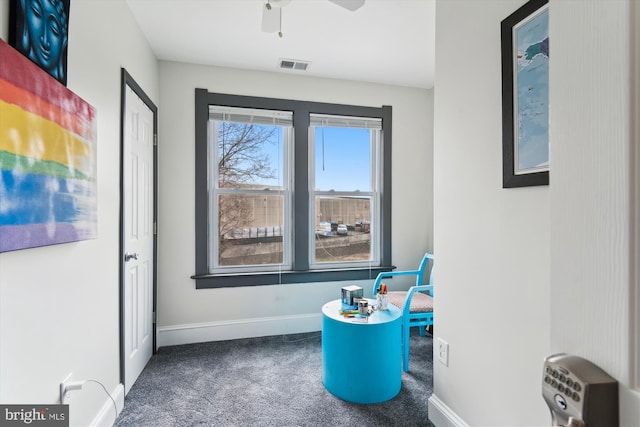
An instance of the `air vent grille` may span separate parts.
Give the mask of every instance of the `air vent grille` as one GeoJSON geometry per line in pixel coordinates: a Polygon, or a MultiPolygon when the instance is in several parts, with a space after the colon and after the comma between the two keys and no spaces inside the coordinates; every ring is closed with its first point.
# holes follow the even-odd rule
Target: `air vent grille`
{"type": "Polygon", "coordinates": [[[292,70],[306,71],[310,65],[310,62],[308,61],[289,59],[280,59],[279,64],[279,68],[283,69],[292,70]]]}

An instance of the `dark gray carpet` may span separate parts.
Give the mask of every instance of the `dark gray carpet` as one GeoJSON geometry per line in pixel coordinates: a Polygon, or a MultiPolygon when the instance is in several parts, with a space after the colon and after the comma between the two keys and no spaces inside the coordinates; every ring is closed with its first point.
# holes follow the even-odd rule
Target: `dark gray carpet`
{"type": "MultiPolygon", "coordinates": [[[[213,342],[159,348],[126,397],[124,409],[116,421],[115,427],[261,426],[434,426],[428,421],[427,401],[432,391],[432,336],[421,337],[416,333],[411,336],[410,373],[403,373],[401,391],[396,397],[384,403],[363,405],[346,402],[330,394],[322,384],[321,332],[213,342]]],[[[376,355],[363,355],[362,364],[364,370],[368,358],[376,355]]]]}

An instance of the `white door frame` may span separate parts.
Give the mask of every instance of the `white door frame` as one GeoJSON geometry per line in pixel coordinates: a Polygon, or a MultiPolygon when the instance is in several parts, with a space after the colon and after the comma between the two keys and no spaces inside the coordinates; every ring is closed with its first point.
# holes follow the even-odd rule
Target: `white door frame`
{"type": "Polygon", "coordinates": [[[125,317],[124,266],[125,243],[124,238],[124,169],[125,121],[125,105],[127,86],[135,93],[153,113],[153,130],[154,138],[153,161],[153,192],[154,196],[153,211],[154,234],[153,239],[153,265],[152,269],[153,281],[153,323],[152,327],[153,335],[153,351],[155,355],[157,348],[156,334],[157,280],[157,120],[158,112],[156,106],[126,70],[122,67],[121,72],[121,123],[120,136],[121,142],[120,165],[120,231],[119,256],[120,280],[119,286],[120,292],[120,335],[119,339],[120,347],[120,382],[125,385],[125,345],[124,341],[125,333],[125,317]]]}

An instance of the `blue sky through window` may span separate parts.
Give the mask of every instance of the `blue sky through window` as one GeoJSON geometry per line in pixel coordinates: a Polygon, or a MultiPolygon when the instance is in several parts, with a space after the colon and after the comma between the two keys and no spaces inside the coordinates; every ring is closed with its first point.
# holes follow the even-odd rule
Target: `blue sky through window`
{"type": "Polygon", "coordinates": [[[320,190],[353,191],[357,190],[364,191],[370,191],[370,130],[358,128],[317,127],[315,131],[315,189],[320,190]]]}
{"type": "MultiPolygon", "coordinates": [[[[315,189],[326,191],[331,190],[342,191],[370,191],[370,130],[358,128],[317,127],[315,131],[315,189]]],[[[268,143],[263,145],[262,153],[269,157],[272,170],[276,178],[268,180],[260,180],[260,184],[271,186],[283,186],[283,132],[281,127],[276,127],[277,130],[268,143]]]]}

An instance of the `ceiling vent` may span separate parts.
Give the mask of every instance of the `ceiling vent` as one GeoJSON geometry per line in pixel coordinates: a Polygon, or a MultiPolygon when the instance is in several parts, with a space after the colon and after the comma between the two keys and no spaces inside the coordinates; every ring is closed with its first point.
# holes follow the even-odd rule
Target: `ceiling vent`
{"type": "Polygon", "coordinates": [[[293,70],[306,71],[310,65],[309,61],[296,60],[290,59],[281,59],[279,62],[279,68],[284,69],[293,70]]]}

